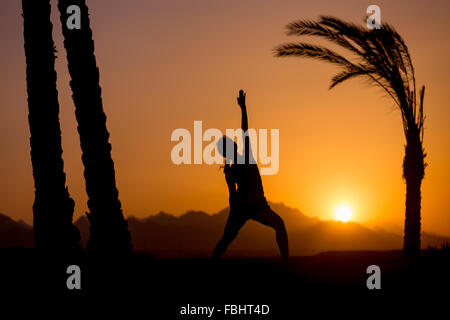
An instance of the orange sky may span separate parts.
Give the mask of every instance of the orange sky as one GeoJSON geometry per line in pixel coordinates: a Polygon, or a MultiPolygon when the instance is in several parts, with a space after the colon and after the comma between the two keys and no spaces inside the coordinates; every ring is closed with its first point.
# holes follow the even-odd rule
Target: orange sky
{"type": "MultiPolygon", "coordinates": [[[[360,23],[370,1],[261,1],[199,1],[171,0],[159,1],[89,0],[89,5],[103,92],[104,109],[107,114],[120,197],[125,213],[142,217],[162,210],[178,215],[192,208],[214,213],[226,206],[228,197],[223,175],[216,165],[177,166],[171,163],[170,152],[175,143],[170,141],[171,132],[178,127],[193,130],[193,120],[203,120],[203,128],[234,128],[240,125],[240,112],[234,100],[240,87],[246,90],[250,127],[280,129],[280,167],[277,176],[262,176],[266,194],[270,201],[281,202],[300,209],[306,214],[324,219],[333,219],[333,209],[342,202],[354,209],[354,220],[370,225],[401,231],[404,217],[405,186],[402,180],[402,164],[404,139],[400,115],[391,100],[384,97],[381,91],[354,80],[329,91],[330,78],[337,71],[331,65],[304,59],[279,59],[272,56],[273,47],[290,39],[284,35],[283,25],[295,19],[314,19],[321,13],[360,23]]],[[[426,120],[425,143],[428,166],[423,186],[423,226],[425,230],[450,235],[450,131],[448,127],[450,118],[449,41],[448,15],[450,2],[446,1],[376,1],[382,12],[382,20],[391,22],[404,37],[412,53],[418,85],[427,85],[425,101],[426,120]]],[[[32,218],[33,184],[29,151],[25,73],[20,0],[2,0],[0,4],[0,71],[0,212],[30,223],[32,218]]],[[[57,9],[53,0],[54,42],[58,50],[57,68],[65,169],[70,193],[76,202],[76,218],[87,210],[79,142],[57,9]]]]}

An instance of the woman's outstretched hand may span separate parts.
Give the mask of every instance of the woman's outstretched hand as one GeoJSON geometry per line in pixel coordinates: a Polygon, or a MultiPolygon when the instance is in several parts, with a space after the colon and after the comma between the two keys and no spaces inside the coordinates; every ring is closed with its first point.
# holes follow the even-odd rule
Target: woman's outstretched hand
{"type": "Polygon", "coordinates": [[[238,105],[242,108],[245,108],[246,104],[245,100],[246,96],[246,93],[241,89],[239,92],[239,96],[237,98],[238,105]]]}

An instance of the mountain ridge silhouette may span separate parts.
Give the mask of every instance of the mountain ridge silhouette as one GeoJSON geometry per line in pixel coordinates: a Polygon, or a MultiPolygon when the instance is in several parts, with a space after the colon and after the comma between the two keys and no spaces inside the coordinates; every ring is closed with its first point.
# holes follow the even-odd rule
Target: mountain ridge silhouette
{"type": "MultiPolygon", "coordinates": [[[[147,253],[159,257],[201,257],[210,256],[215,244],[222,234],[229,208],[225,208],[214,214],[209,214],[203,211],[191,210],[178,217],[163,211],[143,218],[138,218],[130,215],[127,219],[133,242],[134,251],[147,253]]],[[[401,235],[378,228],[374,230],[355,222],[344,223],[330,220],[323,220],[305,215],[298,209],[289,207],[281,203],[270,203],[271,207],[278,212],[285,221],[289,236],[291,255],[312,255],[328,251],[377,250],[398,250],[402,248],[403,239],[401,235]]],[[[250,220],[243,228],[236,239],[230,247],[225,257],[270,257],[279,255],[275,240],[275,233],[269,228],[250,220]]],[[[0,214],[0,247],[33,247],[33,232],[31,227],[22,221],[17,222],[5,215],[0,214]]],[[[446,242],[450,242],[449,237],[427,232],[422,232],[422,248],[437,247],[446,242]]],[[[80,217],[75,223],[81,234],[81,244],[85,247],[89,236],[89,223],[86,217],[80,217]]]]}

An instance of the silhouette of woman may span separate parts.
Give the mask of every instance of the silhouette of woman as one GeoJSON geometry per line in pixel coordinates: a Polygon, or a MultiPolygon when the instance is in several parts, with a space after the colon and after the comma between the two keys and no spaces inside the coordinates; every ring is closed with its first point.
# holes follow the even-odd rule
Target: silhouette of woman
{"type": "Polygon", "coordinates": [[[225,159],[224,173],[229,192],[230,213],[225,227],[224,234],[214,250],[213,257],[218,258],[223,255],[229,245],[237,235],[241,227],[250,219],[271,227],[276,231],[276,240],[283,258],[287,259],[289,255],[288,250],[288,238],[284,223],[281,217],[271,209],[266,200],[258,167],[253,158],[248,133],[248,120],[245,99],[246,95],[241,89],[237,100],[242,112],[242,121],[241,126],[243,134],[244,148],[243,154],[239,154],[237,150],[237,144],[228,137],[224,136],[218,143],[218,151],[225,159]]]}

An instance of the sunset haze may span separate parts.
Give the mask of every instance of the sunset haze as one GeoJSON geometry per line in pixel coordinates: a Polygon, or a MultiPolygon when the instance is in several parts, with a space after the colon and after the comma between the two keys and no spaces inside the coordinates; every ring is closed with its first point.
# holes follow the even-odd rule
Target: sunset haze
{"type": "MultiPolygon", "coordinates": [[[[303,59],[274,57],[273,48],[283,42],[298,40],[286,36],[284,26],[295,19],[315,19],[322,14],[338,16],[345,20],[362,24],[369,2],[363,1],[227,1],[174,0],[160,1],[88,0],[103,100],[120,198],[126,216],[144,217],[162,211],[180,215],[191,209],[215,213],[228,206],[228,192],[223,173],[217,165],[174,165],[170,156],[175,143],[170,140],[172,130],[184,127],[193,133],[194,121],[202,120],[204,129],[240,128],[240,111],[235,97],[242,87],[246,92],[250,128],[280,129],[278,174],[262,176],[267,200],[297,208],[306,215],[334,221],[336,208],[343,204],[352,209],[351,221],[402,233],[405,214],[405,186],[402,175],[405,139],[400,114],[393,101],[377,88],[354,79],[329,91],[330,79],[338,70],[327,64],[303,59]]],[[[422,225],[424,231],[450,235],[450,129],[450,89],[450,32],[448,25],[449,1],[378,1],[382,21],[392,24],[408,44],[415,67],[417,84],[426,86],[424,109],[426,114],[424,144],[427,166],[422,188],[422,225]]],[[[0,108],[0,212],[31,224],[34,193],[30,154],[23,32],[20,1],[4,0],[0,3],[0,35],[2,43],[0,58],[2,104],[0,108]]],[[[56,62],[64,163],[69,191],[75,202],[75,219],[88,210],[80,146],[56,1],[52,1],[53,36],[58,53],[56,62]]]]}

